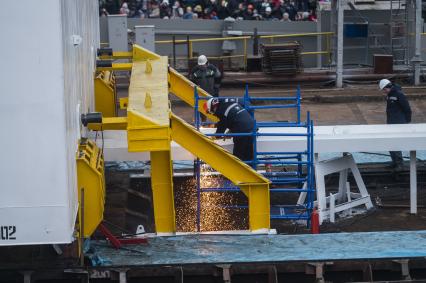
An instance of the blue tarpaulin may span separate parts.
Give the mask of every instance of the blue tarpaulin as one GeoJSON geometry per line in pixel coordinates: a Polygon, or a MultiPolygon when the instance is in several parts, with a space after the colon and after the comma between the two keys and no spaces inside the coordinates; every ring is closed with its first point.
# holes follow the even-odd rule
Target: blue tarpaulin
{"type": "Polygon", "coordinates": [[[426,257],[426,231],[405,231],[401,232],[336,233],[312,235],[308,234],[298,235],[192,235],[150,238],[148,245],[128,245],[126,249],[116,250],[103,241],[92,242],[92,247],[96,249],[96,253],[107,260],[104,265],[111,266],[177,265],[185,264],[249,263],[273,262],[312,261],[370,259],[384,259],[426,257]]]}

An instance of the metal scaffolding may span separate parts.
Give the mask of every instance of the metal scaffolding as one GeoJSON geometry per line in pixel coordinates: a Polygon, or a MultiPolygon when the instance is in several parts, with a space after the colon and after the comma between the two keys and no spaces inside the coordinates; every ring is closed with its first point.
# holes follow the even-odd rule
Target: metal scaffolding
{"type": "MultiPolygon", "coordinates": [[[[291,97],[250,97],[248,86],[246,86],[243,98],[231,97],[219,97],[220,100],[232,98],[237,98],[253,118],[255,123],[253,132],[249,133],[206,134],[207,136],[222,137],[253,136],[253,144],[254,158],[246,163],[260,172],[271,181],[270,194],[287,193],[306,193],[306,199],[304,203],[291,205],[285,204],[271,205],[271,219],[305,220],[307,225],[310,226],[311,215],[314,205],[314,197],[315,187],[314,183],[313,134],[313,122],[308,111],[305,122],[301,120],[301,92],[300,87],[297,88],[296,95],[291,97]],[[263,136],[274,137],[306,137],[306,149],[302,151],[270,151],[259,148],[256,139],[263,136]],[[255,111],[267,109],[294,109],[296,113],[294,118],[287,121],[255,121],[255,111]],[[302,133],[286,132],[275,132],[261,131],[261,128],[302,128],[306,130],[302,133]]],[[[202,173],[200,167],[203,162],[197,158],[194,165],[197,193],[197,230],[200,231],[201,208],[201,194],[210,192],[233,193],[241,191],[237,186],[224,186],[212,188],[205,188],[201,186],[200,178],[202,173]]],[[[212,124],[208,122],[202,122],[198,107],[200,100],[206,100],[206,97],[200,97],[196,87],[194,93],[195,106],[194,111],[195,127],[200,130],[201,125],[212,124]]],[[[247,208],[247,206],[238,205],[227,208],[247,208]]]]}

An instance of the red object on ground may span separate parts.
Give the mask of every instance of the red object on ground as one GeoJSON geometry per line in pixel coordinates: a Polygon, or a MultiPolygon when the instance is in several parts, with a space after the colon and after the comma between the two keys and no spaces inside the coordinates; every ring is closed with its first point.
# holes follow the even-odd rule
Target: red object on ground
{"type": "Polygon", "coordinates": [[[149,241],[145,238],[136,238],[138,237],[130,238],[118,238],[111,233],[111,231],[102,224],[101,223],[98,227],[99,231],[108,239],[113,247],[117,249],[121,248],[122,245],[131,244],[149,243],[147,242],[149,241]]]}
{"type": "Polygon", "coordinates": [[[311,233],[314,234],[318,234],[320,233],[319,224],[319,215],[316,209],[315,207],[311,215],[311,233]]]}

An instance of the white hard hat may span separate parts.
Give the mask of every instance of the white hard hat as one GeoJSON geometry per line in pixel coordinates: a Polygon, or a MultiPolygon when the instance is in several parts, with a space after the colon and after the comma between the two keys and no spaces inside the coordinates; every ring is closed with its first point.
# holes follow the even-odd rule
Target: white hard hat
{"type": "Polygon", "coordinates": [[[265,10],[267,12],[271,12],[272,11],[271,7],[267,6],[265,10]]]}
{"type": "Polygon", "coordinates": [[[213,113],[212,108],[214,106],[218,104],[219,102],[220,101],[216,98],[211,98],[209,99],[204,103],[203,108],[205,111],[205,112],[209,113],[213,113]]]}
{"type": "Polygon", "coordinates": [[[198,65],[205,65],[207,62],[207,57],[204,55],[200,55],[198,58],[198,65]]]}
{"type": "Polygon", "coordinates": [[[379,89],[382,90],[388,85],[392,83],[387,79],[382,79],[381,81],[380,79],[379,85],[379,89]]]}

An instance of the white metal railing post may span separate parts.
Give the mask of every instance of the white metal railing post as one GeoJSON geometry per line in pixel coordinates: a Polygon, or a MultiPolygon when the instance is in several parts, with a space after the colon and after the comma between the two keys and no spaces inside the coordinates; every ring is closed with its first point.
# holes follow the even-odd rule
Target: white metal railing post
{"type": "Polygon", "coordinates": [[[414,150],[410,151],[410,213],[413,214],[417,214],[417,182],[416,161],[416,152],[417,151],[414,150]]]}

